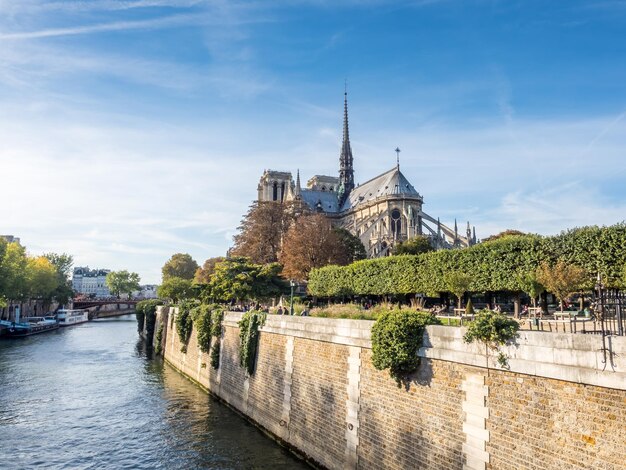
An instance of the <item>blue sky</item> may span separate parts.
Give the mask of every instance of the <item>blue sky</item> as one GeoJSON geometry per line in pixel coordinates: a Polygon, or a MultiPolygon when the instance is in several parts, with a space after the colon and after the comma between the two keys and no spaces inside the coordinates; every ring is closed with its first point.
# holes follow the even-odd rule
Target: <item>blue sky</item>
{"type": "Polygon", "coordinates": [[[189,252],[199,261],[225,253],[242,215],[256,195],[256,184],[264,169],[300,170],[303,177],[338,172],[344,79],[348,81],[351,135],[357,181],[362,182],[394,166],[396,145],[402,149],[401,169],[425,199],[425,211],[449,224],[471,222],[481,237],[509,228],[548,234],[579,225],[617,223],[625,219],[626,81],[626,1],[503,1],[418,0],[405,2],[298,0],[288,1],[100,0],[82,1],[0,0],[0,171],[3,197],[0,206],[0,233],[19,235],[32,254],[52,251],[73,253],[77,265],[138,271],[145,282],[158,282],[162,265],[173,252],[189,252]]]}

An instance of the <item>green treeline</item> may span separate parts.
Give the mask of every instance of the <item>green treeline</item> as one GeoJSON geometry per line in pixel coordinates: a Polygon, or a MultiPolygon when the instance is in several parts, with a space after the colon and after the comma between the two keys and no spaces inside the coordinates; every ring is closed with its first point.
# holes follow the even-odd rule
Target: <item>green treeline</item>
{"type": "Polygon", "coordinates": [[[0,237],[0,309],[13,302],[23,302],[29,300],[42,300],[46,306],[55,300],[61,304],[65,303],[72,295],[71,283],[69,281],[69,274],[73,261],[71,255],[50,253],[40,256],[31,256],[27,254],[24,247],[16,242],[8,243],[0,237]]]}
{"type": "Polygon", "coordinates": [[[555,236],[547,237],[536,235],[511,235],[463,249],[436,251],[413,256],[397,256],[359,261],[347,266],[328,266],[311,271],[308,287],[309,294],[320,297],[338,297],[356,295],[400,295],[422,293],[429,296],[436,296],[443,292],[450,292],[448,280],[451,273],[460,272],[471,275],[469,292],[505,291],[524,292],[524,280],[544,262],[552,265],[559,260],[582,267],[588,276],[584,288],[589,290],[593,287],[597,273],[601,273],[606,286],[612,288],[625,287],[626,245],[626,224],[622,223],[608,227],[595,226],[572,229],[555,236]]]}

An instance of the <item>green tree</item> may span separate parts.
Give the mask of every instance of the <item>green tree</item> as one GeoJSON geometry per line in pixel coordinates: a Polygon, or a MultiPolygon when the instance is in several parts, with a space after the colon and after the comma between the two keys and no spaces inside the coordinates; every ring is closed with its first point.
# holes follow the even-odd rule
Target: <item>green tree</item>
{"type": "Polygon", "coordinates": [[[444,277],[447,290],[457,297],[458,301],[458,307],[460,310],[463,295],[469,291],[472,280],[472,276],[466,273],[455,271],[457,272],[452,272],[446,273],[444,277]]]}
{"type": "Polygon", "coordinates": [[[130,297],[133,291],[140,289],[140,276],[136,273],[131,273],[126,270],[120,271],[113,271],[107,274],[105,282],[110,291],[119,298],[121,293],[127,293],[130,297]]]}
{"type": "Polygon", "coordinates": [[[545,291],[545,287],[543,285],[539,280],[536,271],[530,271],[532,272],[523,273],[518,276],[518,281],[522,291],[526,293],[531,299],[534,307],[536,306],[536,299],[545,291]]]}
{"type": "Polygon", "coordinates": [[[285,292],[287,283],[280,277],[281,267],[277,262],[264,265],[253,264],[247,257],[232,257],[216,264],[214,273],[208,286],[208,297],[213,300],[226,302],[240,300],[268,298],[277,296],[285,292]]]}
{"type": "Polygon", "coordinates": [[[335,233],[338,235],[341,248],[342,257],[344,258],[340,264],[343,265],[353,263],[351,262],[362,260],[367,258],[367,253],[365,248],[359,237],[355,236],[347,230],[342,228],[334,228],[335,233]]]}
{"type": "Polygon", "coordinates": [[[394,255],[416,255],[432,251],[435,251],[428,237],[423,235],[419,235],[414,237],[409,240],[399,243],[394,247],[393,252],[394,255]]]}
{"type": "Polygon", "coordinates": [[[27,297],[29,287],[28,283],[27,266],[28,262],[24,247],[17,242],[7,243],[3,258],[0,262],[0,295],[8,300],[23,300],[27,297]]]}
{"type": "Polygon", "coordinates": [[[193,298],[196,295],[191,280],[174,277],[170,277],[157,288],[157,294],[160,299],[170,299],[175,303],[185,299],[193,298]]]}
{"type": "Polygon", "coordinates": [[[66,254],[46,253],[44,255],[51,263],[55,268],[57,273],[57,285],[50,295],[48,302],[54,299],[61,305],[66,304],[73,295],[72,285],[69,277],[71,272],[71,268],[73,264],[73,256],[66,254]]]}
{"type": "Polygon", "coordinates": [[[63,279],[68,279],[71,273],[71,269],[73,264],[73,257],[70,255],[63,253],[64,254],[51,253],[47,253],[42,256],[48,259],[55,268],[59,274],[65,278],[63,279]]]}
{"type": "Polygon", "coordinates": [[[176,253],[168,260],[162,268],[162,278],[164,282],[171,278],[179,278],[189,280],[193,280],[198,267],[197,263],[188,253],[176,253]]]}
{"type": "Polygon", "coordinates": [[[30,299],[39,299],[50,298],[54,290],[58,285],[58,278],[56,269],[46,257],[41,256],[39,257],[31,257],[27,258],[26,274],[27,282],[27,294],[30,299]]]}
{"type": "Polygon", "coordinates": [[[581,288],[587,279],[587,275],[584,269],[575,265],[569,264],[562,260],[560,260],[553,266],[544,261],[537,270],[537,279],[547,288],[545,289],[554,294],[561,302],[561,311],[563,311],[564,304],[567,297],[581,288]]]}

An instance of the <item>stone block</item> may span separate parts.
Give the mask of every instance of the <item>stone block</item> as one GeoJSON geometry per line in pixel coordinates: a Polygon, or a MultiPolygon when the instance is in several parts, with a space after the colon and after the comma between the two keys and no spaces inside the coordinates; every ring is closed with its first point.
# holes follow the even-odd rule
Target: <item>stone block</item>
{"type": "Polygon", "coordinates": [[[489,453],[464,443],[462,446],[463,453],[465,454],[466,458],[472,458],[485,463],[489,463],[489,453]]]}
{"type": "Polygon", "coordinates": [[[479,439],[483,439],[485,441],[489,441],[489,431],[485,429],[481,429],[475,426],[470,425],[466,423],[463,423],[463,432],[468,435],[479,439]]]}

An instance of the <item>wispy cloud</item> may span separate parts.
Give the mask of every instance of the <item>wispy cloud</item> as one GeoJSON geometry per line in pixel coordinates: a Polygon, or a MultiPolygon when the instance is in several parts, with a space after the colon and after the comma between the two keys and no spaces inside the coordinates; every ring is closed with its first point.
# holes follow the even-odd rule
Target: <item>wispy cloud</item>
{"type": "Polygon", "coordinates": [[[144,20],[130,21],[122,21],[74,27],[43,29],[35,31],[20,32],[0,33],[0,40],[14,40],[33,39],[90,34],[119,31],[156,29],[180,26],[184,24],[198,24],[207,23],[206,19],[203,15],[193,14],[182,14],[144,20]]]}
{"type": "Polygon", "coordinates": [[[49,12],[60,12],[73,13],[86,12],[119,11],[146,8],[189,8],[216,2],[209,0],[101,0],[79,1],[57,1],[35,0],[22,0],[18,1],[10,0],[0,0],[0,10],[14,14],[18,13],[22,14],[26,13],[31,14],[49,12]]]}

